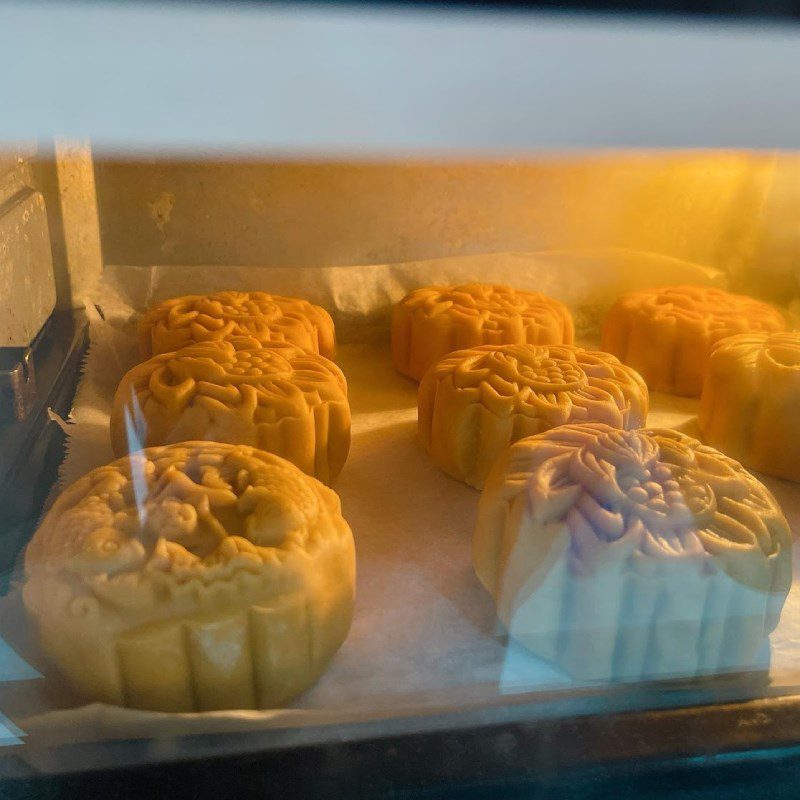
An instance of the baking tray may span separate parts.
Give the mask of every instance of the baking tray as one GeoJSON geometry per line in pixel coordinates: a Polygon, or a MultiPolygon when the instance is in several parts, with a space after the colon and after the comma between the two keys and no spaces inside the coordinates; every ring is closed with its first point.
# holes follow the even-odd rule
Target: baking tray
{"type": "Polygon", "coordinates": [[[208,784],[212,772],[257,782],[269,774],[272,788],[290,787],[294,795],[317,796],[362,784],[373,794],[394,793],[435,785],[461,791],[499,781],[512,787],[532,781],[555,786],[602,768],[617,781],[619,765],[648,759],[666,763],[730,752],[732,764],[757,748],[769,757],[798,739],[798,702],[794,686],[770,687],[762,672],[709,681],[559,690],[464,699],[457,708],[436,705],[435,698],[423,708],[336,724],[306,725],[300,728],[278,725],[268,730],[150,737],[130,737],[114,741],[53,744],[34,732],[22,747],[5,749],[0,755],[0,775],[14,791],[32,790],[51,779],[66,790],[87,784],[100,788],[125,776],[124,786],[146,787],[165,780],[197,789],[208,784]]]}

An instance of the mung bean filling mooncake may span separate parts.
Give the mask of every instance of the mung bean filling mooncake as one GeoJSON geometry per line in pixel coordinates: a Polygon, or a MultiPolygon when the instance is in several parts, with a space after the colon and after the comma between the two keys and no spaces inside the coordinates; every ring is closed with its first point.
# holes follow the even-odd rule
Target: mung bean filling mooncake
{"type": "Polygon", "coordinates": [[[699,286],[680,286],[631,292],[624,295],[612,306],[603,324],[601,348],[614,354],[641,374],[650,390],[698,398],[701,392],[712,347],[717,341],[734,334],[749,332],[774,332],[786,329],[786,322],[780,312],[768,304],[743,295],[733,294],[718,288],[699,286]]]}
{"type": "Polygon", "coordinates": [[[539,292],[530,292],[499,285],[473,283],[459,286],[432,286],[415,290],[394,306],[392,321],[392,351],[395,368],[401,373],[419,381],[430,367],[451,352],[486,344],[572,344],[574,336],[574,327],[570,313],[564,304],[539,292]]]}
{"type": "Polygon", "coordinates": [[[208,341],[221,341],[236,337],[248,337],[261,343],[274,342],[288,342],[296,345],[306,352],[317,353],[332,359],[335,352],[335,334],[333,322],[326,310],[303,299],[284,297],[257,291],[251,292],[224,291],[206,295],[191,295],[174,298],[157,304],[143,315],[138,326],[140,349],[144,357],[175,351],[189,344],[208,341]]]}
{"type": "Polygon", "coordinates": [[[800,482],[800,333],[794,332],[741,334],[721,340],[713,349],[700,403],[699,425],[705,440],[754,470],[800,482]]]}
{"type": "Polygon", "coordinates": [[[420,384],[418,396],[419,435],[423,444],[437,465],[450,475],[477,488],[481,487],[494,462],[507,446],[517,440],[571,422],[602,422],[617,428],[639,428],[645,424],[648,406],[648,392],[643,380],[633,369],[622,364],[612,355],[568,345],[486,345],[451,353],[428,371],[420,384]]]}
{"type": "Polygon", "coordinates": [[[495,600],[498,616],[514,639],[576,678],[600,681],[688,676],[754,668],[757,653],[777,623],[791,583],[791,538],[788,523],[771,493],[736,461],[672,429],[618,430],[603,424],[565,425],[515,443],[498,460],[484,487],[473,544],[476,574],[495,600]]]}
{"type": "Polygon", "coordinates": [[[42,521],[26,551],[23,597],[45,652],[82,697],[142,709],[179,712],[272,707],[285,704],[316,681],[346,637],[352,617],[355,579],[354,541],[335,493],[282,458],[250,447],[207,442],[190,442],[151,448],[93,470],[64,491],[42,521]]]}
{"type": "Polygon", "coordinates": [[[138,448],[195,440],[205,440],[249,445],[280,455],[323,482],[331,483],[343,467],[349,451],[351,418],[345,376],[334,363],[320,355],[306,353],[288,343],[272,343],[256,349],[238,349],[230,342],[205,342],[171,353],[158,355],[128,371],[117,389],[111,417],[111,438],[117,456],[138,448]]]}

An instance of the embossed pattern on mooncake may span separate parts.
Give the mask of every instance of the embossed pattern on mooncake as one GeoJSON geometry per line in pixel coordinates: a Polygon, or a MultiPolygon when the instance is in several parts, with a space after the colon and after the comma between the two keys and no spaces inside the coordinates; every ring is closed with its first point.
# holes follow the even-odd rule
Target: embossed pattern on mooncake
{"type": "Polygon", "coordinates": [[[603,422],[617,428],[638,428],[645,424],[648,404],[647,388],[639,375],[610,354],[586,350],[570,345],[485,345],[449,354],[428,371],[420,384],[418,399],[419,437],[435,462],[448,474],[477,488],[481,487],[493,463],[506,447],[514,441],[571,422],[603,422]]]}
{"type": "Polygon", "coordinates": [[[394,306],[392,321],[392,351],[395,368],[402,373],[417,380],[434,364],[449,353],[486,344],[571,344],[574,337],[574,327],[570,313],[562,303],[541,293],[518,290],[506,286],[474,283],[458,286],[432,286],[415,290],[394,306]]]}
{"type": "Polygon", "coordinates": [[[602,680],[691,675],[750,667],[761,644],[776,625],[791,582],[791,539],[788,524],[771,493],[737,462],[683,434],[667,429],[617,430],[601,424],[566,425],[517,442],[506,450],[488,478],[481,500],[473,548],[476,573],[495,599],[498,615],[515,639],[577,677],[602,680]]]}
{"type": "Polygon", "coordinates": [[[352,615],[354,587],[354,545],[336,494],[282,458],[248,447],[213,443],[191,442],[146,450],[92,471],[63,492],[36,532],[26,551],[24,603],[37,624],[43,648],[79,692],[87,697],[114,704],[168,711],[266,707],[285,703],[315,681],[346,636],[352,615]]]}

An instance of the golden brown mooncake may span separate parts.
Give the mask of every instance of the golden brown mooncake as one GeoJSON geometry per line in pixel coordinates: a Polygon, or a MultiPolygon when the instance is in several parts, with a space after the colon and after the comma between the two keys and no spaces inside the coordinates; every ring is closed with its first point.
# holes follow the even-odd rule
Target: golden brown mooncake
{"type": "Polygon", "coordinates": [[[333,322],[326,310],[303,299],[283,297],[262,292],[223,291],[207,295],[193,295],[178,297],[159,303],[143,315],[138,326],[140,349],[144,357],[176,351],[189,344],[208,341],[220,341],[236,337],[248,337],[261,343],[276,342],[289,342],[309,353],[317,353],[329,358],[335,355],[335,334],[333,322]]]}
{"type": "Polygon", "coordinates": [[[723,339],[713,348],[700,402],[699,425],[705,440],[754,470],[800,482],[800,333],[792,332],[742,334],[723,339]]]}
{"type": "Polygon", "coordinates": [[[648,393],[645,383],[635,371],[608,353],[586,350],[570,345],[484,345],[450,354],[428,370],[420,383],[418,397],[418,422],[421,441],[437,465],[450,475],[480,489],[492,465],[505,448],[516,440],[571,422],[602,422],[618,428],[639,428],[645,424],[648,405],[648,393]]]}
{"type": "Polygon", "coordinates": [[[574,336],[573,321],[567,308],[560,302],[537,292],[529,292],[498,285],[473,283],[459,286],[432,286],[415,290],[394,306],[392,321],[392,351],[395,368],[400,372],[419,381],[426,371],[442,358],[452,352],[487,344],[572,344],[574,336]]]}
{"type": "Polygon", "coordinates": [[[206,342],[154,357],[128,371],[118,387],[111,416],[111,439],[117,457],[131,450],[191,440],[204,440],[251,445],[283,457],[329,485],[343,468],[349,451],[351,419],[344,374],[334,363],[319,355],[306,353],[287,343],[267,344],[255,350],[237,349],[228,342],[206,342]]]}
{"type": "Polygon", "coordinates": [[[26,551],[23,599],[34,622],[44,651],[82,696],[107,703],[144,709],[178,712],[270,707],[285,704],[316,681],[348,634],[353,608],[355,569],[354,542],[335,493],[282,458],[250,447],[206,442],[191,442],[145,450],[90,472],[63,492],[42,522],[26,551]]]}
{"type": "Polygon", "coordinates": [[[717,288],[698,286],[678,286],[631,292],[620,297],[607,314],[603,327],[601,348],[614,354],[641,374],[651,390],[693,397],[700,396],[712,346],[721,339],[734,334],[748,332],[771,332],[785,330],[786,323],[782,315],[772,306],[746,296],[733,294],[717,288]]]}
{"type": "Polygon", "coordinates": [[[680,677],[751,668],[768,634],[775,628],[791,583],[791,538],[788,524],[771,493],[739,463],[685,435],[669,429],[618,430],[602,424],[565,425],[515,443],[504,452],[489,475],[481,498],[472,548],[476,574],[495,600],[498,616],[514,639],[579,679],[604,680],[680,677]]]}

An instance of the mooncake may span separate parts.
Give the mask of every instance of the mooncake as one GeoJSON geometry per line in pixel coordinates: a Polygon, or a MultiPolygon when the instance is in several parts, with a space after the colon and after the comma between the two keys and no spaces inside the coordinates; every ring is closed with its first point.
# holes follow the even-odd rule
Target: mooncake
{"type": "Polygon", "coordinates": [[[353,538],[335,493],[282,458],[250,447],[204,442],[191,442],[148,449],[92,471],[63,492],[38,528],[26,551],[23,597],[45,653],[83,698],[143,709],[178,712],[271,707],[285,704],[315,682],[348,634],[353,610],[355,565],[353,538]]]}
{"type": "Polygon", "coordinates": [[[604,320],[601,348],[616,355],[642,375],[651,390],[693,397],[700,396],[712,346],[721,339],[734,334],[750,332],[777,332],[787,328],[783,316],[772,306],[746,296],[733,294],[717,288],[697,286],[679,286],[626,293],[612,307],[604,320]]]}
{"type": "Polygon", "coordinates": [[[514,441],[567,423],[595,421],[619,428],[639,428],[645,424],[648,405],[648,392],[643,380],[634,370],[620,363],[616,357],[603,352],[586,350],[570,345],[484,345],[450,354],[426,372],[418,389],[418,421],[420,440],[437,465],[450,475],[480,489],[492,465],[503,450],[514,441]]]}
{"type": "Polygon", "coordinates": [[[573,321],[567,308],[560,302],[541,293],[518,290],[505,286],[475,283],[459,286],[432,286],[415,290],[394,306],[391,331],[393,362],[398,371],[418,381],[430,367],[449,353],[486,344],[572,344],[574,336],[573,321]]]}
{"type": "Polygon", "coordinates": [[[128,371],[117,389],[111,417],[111,436],[115,454],[120,456],[131,450],[191,440],[207,440],[250,445],[281,456],[326,483],[332,482],[343,467],[349,451],[351,421],[345,377],[334,363],[320,355],[306,353],[288,343],[269,343],[258,349],[237,349],[229,342],[204,342],[171,353],[158,355],[128,371]]]}
{"type": "Polygon", "coordinates": [[[754,470],[800,482],[800,332],[740,334],[721,340],[712,351],[700,403],[699,424],[705,440],[754,470]]]}
{"type": "Polygon", "coordinates": [[[284,297],[256,291],[252,292],[224,291],[206,295],[192,295],[179,297],[159,303],[143,315],[138,326],[140,349],[144,357],[175,351],[189,344],[208,341],[220,341],[236,337],[248,337],[262,343],[283,341],[299,346],[302,350],[332,358],[335,352],[335,333],[332,319],[326,310],[303,299],[284,297]]]}
{"type": "Polygon", "coordinates": [[[791,543],[789,526],[771,493],[736,461],[672,429],[617,430],[601,423],[564,425],[509,446],[489,475],[481,498],[473,546],[474,565],[479,578],[495,600],[498,615],[512,638],[576,678],[602,681],[689,676],[754,668],[760,648],[776,625],[791,583],[791,543]]]}

